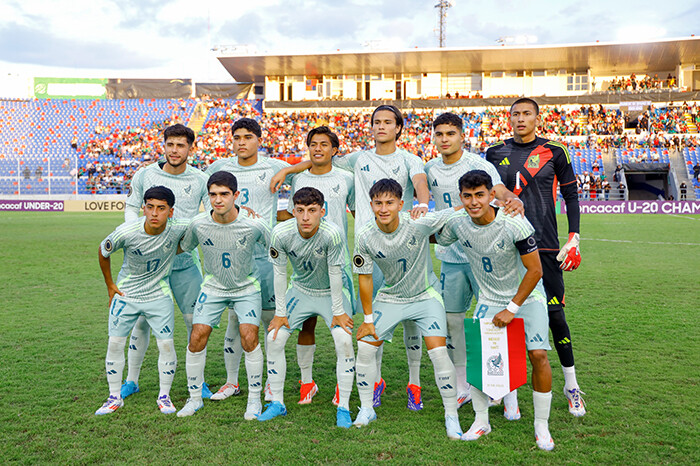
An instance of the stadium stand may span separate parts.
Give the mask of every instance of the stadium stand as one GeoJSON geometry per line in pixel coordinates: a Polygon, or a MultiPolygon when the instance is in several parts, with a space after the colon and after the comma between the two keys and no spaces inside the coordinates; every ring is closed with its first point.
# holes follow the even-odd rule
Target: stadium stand
{"type": "MultiPolygon", "coordinates": [[[[118,194],[126,191],[130,177],[141,165],[154,162],[162,153],[161,132],[164,127],[176,122],[187,123],[195,119],[201,122],[192,163],[202,168],[226,154],[231,141],[230,124],[242,116],[261,119],[263,130],[262,151],[295,164],[305,153],[305,135],[310,127],[327,124],[340,135],[342,154],[369,147],[371,138],[368,110],[353,109],[274,111],[263,114],[261,101],[178,99],[85,100],[68,100],[0,100],[0,194],[118,194]]],[[[624,132],[627,116],[616,106],[545,106],[541,108],[542,136],[568,144],[575,172],[579,174],[589,173],[605,179],[603,152],[616,148],[617,163],[640,162],[669,162],[669,149],[685,147],[682,154],[691,174],[697,159],[699,109],[697,104],[683,103],[644,111],[638,119],[654,131],[634,134],[624,132]]],[[[507,109],[463,107],[449,109],[463,117],[467,149],[482,155],[490,143],[511,135],[507,109]]],[[[430,140],[432,119],[444,109],[426,109],[406,111],[406,125],[399,141],[399,146],[428,160],[438,155],[430,140]]]]}

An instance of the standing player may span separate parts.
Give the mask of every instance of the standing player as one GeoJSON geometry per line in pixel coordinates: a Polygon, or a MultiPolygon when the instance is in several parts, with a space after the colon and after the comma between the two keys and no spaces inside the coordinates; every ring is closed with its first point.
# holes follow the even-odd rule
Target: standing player
{"type": "MultiPolygon", "coordinates": [[[[470,170],[479,169],[486,171],[491,176],[497,199],[504,201],[504,213],[523,214],[523,203],[511,192],[506,189],[494,167],[476,154],[463,151],[462,147],[464,139],[462,118],[453,113],[442,113],[433,122],[433,142],[442,156],[426,163],[425,170],[433,195],[437,212],[460,204],[458,182],[460,176],[470,170]]],[[[478,286],[474,278],[469,261],[461,243],[456,243],[447,248],[437,245],[435,249],[436,258],[441,261],[440,283],[442,297],[447,315],[447,348],[456,370],[457,380],[458,406],[460,407],[470,400],[469,385],[466,380],[466,350],[464,334],[464,318],[471,305],[472,297],[478,298],[478,286]]]]}
{"type": "MultiPolygon", "coordinates": [[[[277,194],[270,191],[270,183],[273,176],[281,169],[290,165],[278,159],[257,156],[262,132],[260,126],[255,120],[248,118],[240,118],[232,124],[233,147],[234,157],[217,160],[205,171],[209,175],[221,171],[227,171],[236,176],[241,194],[237,199],[240,205],[254,210],[266,223],[270,229],[275,225],[277,214],[277,194]]],[[[212,400],[221,400],[239,393],[238,376],[241,356],[239,328],[235,312],[229,312],[229,319],[225,336],[224,351],[224,359],[227,372],[227,382],[212,396],[212,400]]],[[[257,244],[254,257],[259,274],[262,300],[262,322],[265,329],[274,315],[274,291],[272,265],[267,259],[268,252],[266,247],[257,244]]],[[[265,392],[266,400],[271,399],[267,386],[265,392]]]]}
{"type": "Polygon", "coordinates": [[[171,190],[160,185],[147,190],[143,197],[145,217],[122,224],[101,243],[98,257],[109,295],[109,340],[105,364],[110,393],[107,402],[94,413],[100,415],[112,413],[124,404],[120,389],[125,362],[124,348],[128,334],[139,317],[143,316],[156,336],[159,352],[158,364],[160,383],[160,391],[157,401],[160,411],[165,414],[175,413],[169,394],[177,363],[173,339],[174,319],[173,298],[167,279],[177,251],[177,246],[187,227],[187,221],[171,219],[174,212],[175,197],[171,190]],[[112,278],[110,255],[119,249],[124,249],[124,261],[116,285],[112,278]]]}
{"type": "Polygon", "coordinates": [[[241,215],[234,202],[239,195],[236,178],[228,172],[217,172],[210,177],[207,184],[210,199],[213,210],[197,215],[192,221],[179,246],[185,251],[190,251],[201,245],[204,264],[207,273],[201,288],[194,314],[193,330],[186,356],[186,368],[190,397],[182,410],[178,412],[178,417],[191,416],[203,406],[201,392],[206,356],[206,346],[213,327],[219,324],[222,312],[229,306],[236,313],[245,359],[249,390],[247,408],[244,416],[245,420],[254,420],[261,412],[260,394],[262,390],[263,355],[258,340],[258,333],[261,311],[260,285],[254,275],[255,270],[253,256],[257,244],[267,247],[270,232],[266,222],[241,215]]]}
{"type": "MultiPolygon", "coordinates": [[[[346,239],[348,230],[347,207],[354,215],[355,205],[355,195],[353,177],[350,172],[332,166],[332,159],[339,151],[339,137],[326,126],[313,128],[308,134],[306,140],[311,162],[311,168],[295,176],[292,181],[291,188],[292,197],[299,189],[306,187],[316,188],[323,194],[325,214],[324,219],[342,228],[346,239]]],[[[301,373],[300,404],[309,404],[319,389],[312,378],[312,370],[315,347],[315,336],[314,332],[317,320],[314,315],[304,321],[298,336],[297,349],[297,359],[301,373]]],[[[350,292],[350,301],[353,310],[355,305],[355,297],[349,260],[343,270],[343,284],[350,292]]],[[[280,218],[289,219],[294,211],[294,202],[289,202],[288,211],[280,214],[280,218]]],[[[337,405],[339,393],[337,387],[333,402],[337,405]]],[[[347,250],[347,241],[344,242],[347,250]]]]}
{"type": "Polygon", "coordinates": [[[579,237],[580,214],[575,176],[568,151],[564,145],[535,136],[537,127],[540,123],[539,106],[533,99],[521,98],[514,102],[510,110],[510,122],[513,129],[513,138],[496,143],[487,150],[487,160],[495,166],[506,186],[522,199],[525,206],[525,215],[534,227],[543,269],[543,282],[548,304],[549,324],[565,378],[564,392],[568,400],[570,413],[576,417],[585,415],[585,406],[576,377],[571,337],[564,313],[564,301],[565,291],[562,270],[573,271],[580,265],[579,237]],[[566,205],[569,237],[563,248],[559,249],[555,204],[557,182],[566,205]]]}
{"type": "Polygon", "coordinates": [[[377,418],[373,404],[372,382],[376,379],[376,355],[384,341],[392,337],[395,327],[401,322],[414,321],[424,338],[428,353],[434,367],[435,377],[445,409],[445,426],[449,438],[458,439],[461,435],[457,411],[456,378],[455,368],[449,357],[446,346],[446,319],[441,297],[433,287],[438,283],[430,265],[429,236],[441,229],[451,212],[432,213],[413,221],[407,213],[400,213],[403,206],[402,189],[395,180],[381,179],[369,191],[376,220],[361,228],[356,238],[353,260],[354,269],[359,275],[360,297],[365,319],[357,331],[358,351],[356,362],[358,391],[362,405],[354,424],[361,428],[377,418]],[[376,299],[372,303],[372,274],[375,263],[383,271],[385,286],[376,294],[376,299]]]}
{"type": "MultiPolygon", "coordinates": [[[[355,239],[360,230],[365,224],[374,222],[374,214],[370,206],[369,190],[378,180],[386,178],[396,180],[402,188],[404,204],[403,210],[411,212],[412,216],[423,215],[428,212],[428,203],[430,195],[422,161],[419,157],[397,147],[397,141],[403,129],[404,123],[402,113],[394,105],[380,105],[374,111],[371,117],[371,128],[375,143],[375,148],[356,152],[346,156],[333,158],[334,165],[354,173],[357,206],[355,222],[355,239]],[[414,188],[419,204],[416,208],[410,209],[413,204],[414,188]]],[[[407,388],[409,409],[419,410],[423,407],[420,389],[420,363],[422,350],[420,334],[412,321],[405,321],[404,326],[404,342],[406,347],[409,370],[409,379],[407,388]]],[[[381,397],[386,385],[381,375],[382,348],[380,348],[377,358],[378,365],[374,396],[374,407],[381,405],[381,397]]],[[[282,177],[288,173],[296,173],[310,167],[308,162],[297,164],[292,168],[281,172],[275,179],[277,188],[281,183],[282,177]]],[[[373,290],[375,295],[384,282],[381,270],[376,266],[373,273],[373,290]]]]}
{"type": "Polygon", "coordinates": [[[273,230],[269,257],[274,265],[276,305],[276,313],[270,325],[267,337],[268,375],[274,400],[257,420],[266,421],[287,413],[283,398],[283,391],[286,372],[285,345],[292,331],[301,327],[303,322],[311,317],[322,316],[331,331],[337,355],[336,371],[339,394],[336,422],[337,427],[349,428],[352,424],[349,409],[349,400],[354,374],[355,361],[351,330],[353,326],[350,290],[343,286],[343,269],[349,266],[346,242],[340,227],[323,219],[326,213],[324,196],[318,189],[304,186],[293,195],[295,220],[289,220],[278,225],[273,230]],[[288,258],[294,271],[289,289],[287,287],[287,262],[288,258]]]}
{"type": "MultiPolygon", "coordinates": [[[[538,448],[550,451],[554,446],[548,427],[548,421],[551,402],[551,371],[546,352],[550,348],[547,336],[548,323],[544,297],[541,291],[535,289],[542,275],[534,229],[528,221],[521,217],[511,218],[489,205],[495,198],[490,175],[482,170],[474,170],[463,175],[459,181],[460,196],[466,211],[453,214],[438,237],[438,244],[448,245],[458,241],[464,245],[464,249],[471,263],[475,265],[473,272],[479,285],[479,297],[474,317],[492,319],[497,327],[506,327],[516,315],[524,320],[526,342],[532,369],[535,438],[538,448]]],[[[486,394],[472,386],[472,404],[477,417],[469,430],[463,435],[462,440],[476,440],[491,431],[488,415],[489,398],[486,394]]]]}
{"type": "MultiPolygon", "coordinates": [[[[209,203],[206,187],[207,176],[201,171],[187,164],[188,157],[191,155],[195,138],[194,132],[189,128],[180,124],[176,124],[165,129],[164,136],[165,162],[154,163],[138,170],[132,179],[126,203],[125,216],[126,221],[137,219],[142,205],[143,194],[148,188],[158,185],[166,186],[173,191],[177,201],[175,206],[174,217],[190,219],[199,213],[201,203],[207,210],[209,203]]],[[[196,250],[189,254],[183,254],[176,257],[169,279],[169,284],[185,322],[189,341],[192,325],[192,314],[202,279],[198,255],[196,250]]],[[[139,391],[138,382],[141,368],[150,338],[149,328],[144,317],[140,317],[132,331],[129,345],[127,378],[121,389],[121,394],[124,398],[139,391]]],[[[212,395],[205,383],[205,398],[212,395]]]]}

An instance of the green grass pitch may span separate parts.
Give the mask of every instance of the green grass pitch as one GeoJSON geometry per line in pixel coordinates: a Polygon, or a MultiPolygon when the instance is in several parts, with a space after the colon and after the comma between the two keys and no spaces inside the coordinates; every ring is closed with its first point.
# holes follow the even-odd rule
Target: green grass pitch
{"type": "MultiPolygon", "coordinates": [[[[567,274],[567,318],[572,330],[578,377],[586,396],[588,414],[578,420],[569,415],[562,392],[563,378],[555,351],[550,352],[554,378],[550,428],[557,447],[550,453],[538,451],[533,439],[531,389],[527,386],[520,390],[521,421],[508,423],[501,415],[501,408],[491,408],[492,433],[477,442],[450,441],[445,436],[441,403],[427,354],[422,361],[425,410],[416,413],[406,410],[407,367],[400,329],[385,350],[383,374],[388,386],[376,421],[365,429],[335,429],[335,407],[330,404],[335,384],[335,357],[329,331],[319,322],[314,377],[321,389],[311,405],[297,406],[299,373],[293,340],[287,347],[288,371],[285,393],[289,415],[266,423],[244,421],[246,394],[219,403],[206,401],[203,409],[190,419],[161,415],[157,409],[157,347],[152,340],[140,379],[141,393],[128,398],[124,407],[113,415],[97,417],[93,413],[108,396],[104,367],[107,338],[107,295],[97,262],[98,243],[122,220],[121,214],[1,213],[0,218],[0,432],[3,442],[1,461],[27,463],[188,463],[365,463],[379,459],[412,464],[437,463],[588,463],[700,463],[698,449],[700,425],[696,401],[700,399],[700,336],[698,320],[700,284],[700,216],[627,215],[584,215],[582,221],[582,264],[578,271],[567,274]]],[[[209,348],[205,378],[214,389],[224,382],[223,328],[214,331],[209,348]]],[[[176,314],[176,344],[180,361],[171,397],[179,410],[186,400],[184,323],[176,314]]],[[[460,409],[461,426],[466,430],[474,419],[471,404],[460,409]]],[[[350,408],[356,413],[357,393],[354,388],[350,408]]],[[[113,262],[115,275],[121,259],[116,256],[113,262]]]]}

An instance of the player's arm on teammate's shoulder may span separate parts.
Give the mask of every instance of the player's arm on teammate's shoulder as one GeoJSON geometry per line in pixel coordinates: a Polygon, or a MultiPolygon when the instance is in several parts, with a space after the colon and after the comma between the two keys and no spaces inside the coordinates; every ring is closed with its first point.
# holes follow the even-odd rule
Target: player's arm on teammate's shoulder
{"type": "Polygon", "coordinates": [[[415,219],[428,213],[429,208],[428,205],[430,197],[430,192],[428,186],[426,174],[423,172],[415,174],[411,179],[414,187],[416,197],[418,201],[418,205],[409,211],[412,219],[415,219]]]}
{"type": "Polygon", "coordinates": [[[104,278],[108,293],[109,301],[109,305],[111,305],[114,295],[118,294],[123,297],[123,293],[119,290],[117,286],[114,282],[112,277],[111,266],[111,261],[109,256],[105,257],[102,252],[102,245],[98,249],[98,256],[100,268],[104,278]]]}
{"type": "Polygon", "coordinates": [[[502,208],[504,213],[513,217],[519,214],[523,217],[525,216],[524,211],[524,204],[521,199],[505,187],[503,183],[493,186],[499,206],[502,208]]]}
{"type": "Polygon", "coordinates": [[[543,274],[542,267],[534,236],[529,237],[515,244],[519,251],[521,260],[526,270],[516,293],[506,308],[494,316],[493,323],[498,327],[503,327],[509,324],[516,315],[519,309],[535,288],[543,274]]]}
{"type": "Polygon", "coordinates": [[[303,161],[295,164],[281,169],[271,178],[270,187],[270,191],[274,193],[280,189],[287,179],[289,175],[300,173],[308,169],[312,166],[310,161],[303,161]]]}
{"type": "Polygon", "coordinates": [[[364,315],[364,320],[358,329],[356,338],[359,340],[368,335],[372,336],[378,341],[373,319],[372,300],[373,283],[372,274],[359,274],[358,277],[359,291],[360,299],[364,315]]]}

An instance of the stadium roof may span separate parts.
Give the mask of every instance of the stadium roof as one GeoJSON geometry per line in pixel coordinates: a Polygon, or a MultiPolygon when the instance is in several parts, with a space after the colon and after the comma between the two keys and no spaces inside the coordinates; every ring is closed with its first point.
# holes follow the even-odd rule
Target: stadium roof
{"type": "Polygon", "coordinates": [[[571,71],[584,71],[591,69],[592,73],[627,74],[666,71],[675,71],[679,64],[700,64],[700,37],[634,43],[590,43],[540,46],[502,46],[467,49],[461,48],[414,49],[398,51],[337,52],[320,54],[275,55],[240,55],[222,56],[217,58],[237,82],[262,82],[266,76],[309,76],[332,75],[415,73],[437,72],[445,74],[483,72],[564,69],[571,71]]]}

